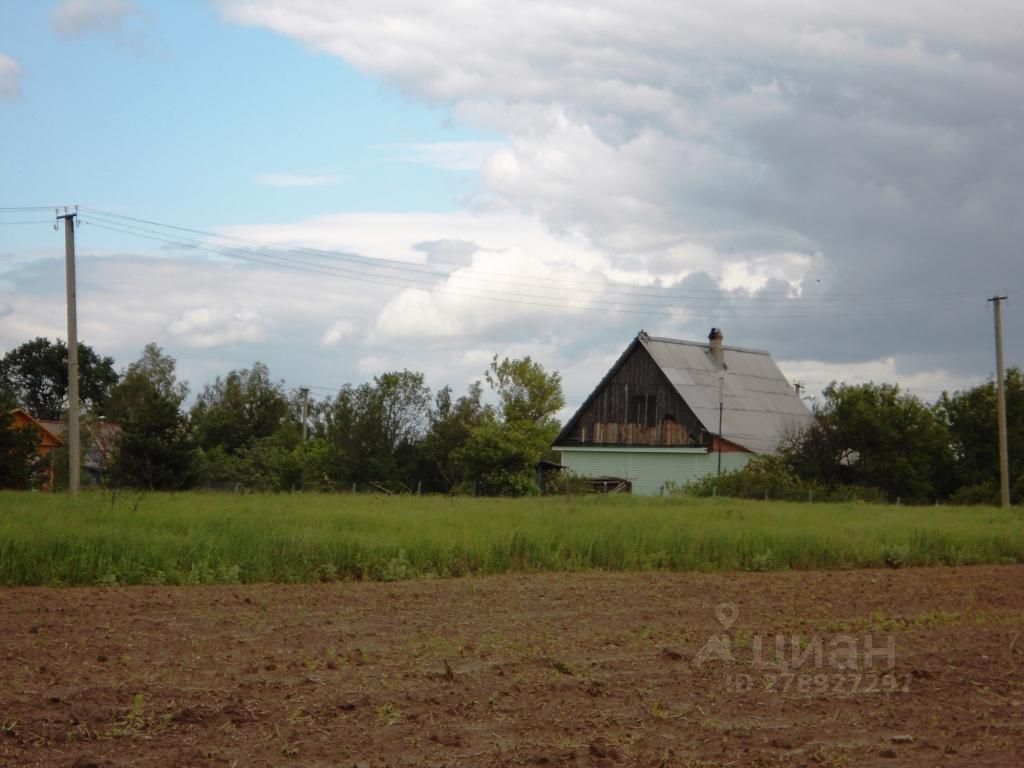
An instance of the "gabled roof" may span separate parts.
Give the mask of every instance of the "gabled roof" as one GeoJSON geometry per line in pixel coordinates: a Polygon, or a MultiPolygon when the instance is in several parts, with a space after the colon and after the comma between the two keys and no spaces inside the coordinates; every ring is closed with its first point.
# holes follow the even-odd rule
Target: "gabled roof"
{"type": "MultiPolygon", "coordinates": [[[[55,428],[47,420],[38,419],[25,409],[20,407],[12,410],[11,414],[16,418],[20,417],[24,423],[33,425],[38,431],[42,437],[43,445],[47,445],[52,447],[64,445],[63,435],[60,430],[55,428]]],[[[59,425],[59,421],[54,423],[59,425]]]]}
{"type": "Polygon", "coordinates": [[[638,345],[642,345],[709,434],[719,434],[720,379],[722,382],[722,438],[755,453],[770,453],[776,449],[781,438],[809,426],[812,417],[807,408],[766,351],[723,346],[724,368],[711,356],[707,342],[696,342],[649,336],[642,331],[627,348],[556,439],[556,446],[563,441],[579,416],[625,362],[638,345]]]}

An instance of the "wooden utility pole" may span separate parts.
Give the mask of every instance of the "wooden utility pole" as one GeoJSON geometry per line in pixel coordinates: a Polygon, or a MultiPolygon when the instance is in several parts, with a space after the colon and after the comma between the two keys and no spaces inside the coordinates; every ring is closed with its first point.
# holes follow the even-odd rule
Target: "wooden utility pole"
{"type": "Polygon", "coordinates": [[[721,476],[722,452],[722,434],[724,406],[724,375],[719,377],[719,417],[717,443],[717,471],[716,476],[721,476]]]}
{"type": "Polygon", "coordinates": [[[65,207],[63,216],[58,211],[57,218],[63,220],[65,232],[66,270],[67,329],[68,373],[68,426],[67,437],[69,468],[69,493],[73,496],[78,495],[80,488],[80,449],[79,388],[75,262],[75,222],[77,213],[69,213],[65,207]]]}
{"type": "Polygon", "coordinates": [[[1005,387],[1005,370],[1004,366],[1001,321],[1001,304],[1007,297],[997,295],[988,300],[993,303],[996,351],[997,377],[997,407],[1000,477],[1001,502],[1002,508],[1008,508],[1010,504],[1008,457],[1008,444],[1006,418],[1005,387]]]}
{"type": "Polygon", "coordinates": [[[308,387],[301,387],[300,392],[303,398],[302,405],[302,441],[304,445],[307,440],[308,399],[309,397],[309,391],[308,387]]]}

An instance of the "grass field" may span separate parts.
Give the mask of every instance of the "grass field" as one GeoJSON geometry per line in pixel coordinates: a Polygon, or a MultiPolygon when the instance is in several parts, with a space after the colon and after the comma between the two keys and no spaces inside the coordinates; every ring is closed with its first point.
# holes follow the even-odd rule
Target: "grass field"
{"type": "Polygon", "coordinates": [[[120,495],[113,504],[110,495],[96,492],[73,499],[60,495],[0,492],[0,585],[160,584],[242,582],[303,582],[352,578],[382,580],[550,570],[772,570],[1024,562],[1024,509],[883,506],[860,504],[805,504],[712,499],[599,496],[518,500],[354,495],[225,495],[204,493],[120,495]]]}

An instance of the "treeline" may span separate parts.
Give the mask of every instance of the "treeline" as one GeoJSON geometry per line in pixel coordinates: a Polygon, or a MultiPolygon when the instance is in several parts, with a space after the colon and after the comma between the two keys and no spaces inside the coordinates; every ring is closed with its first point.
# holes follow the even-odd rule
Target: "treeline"
{"type": "MultiPolygon", "coordinates": [[[[685,489],[703,495],[715,494],[755,498],[882,501],[912,503],[939,501],[968,504],[994,504],[999,502],[999,462],[996,391],[993,381],[950,394],[946,392],[933,404],[928,404],[890,384],[830,384],[815,407],[812,425],[804,432],[788,436],[777,454],[754,458],[745,469],[719,477],[705,477],[685,489]]],[[[1017,367],[1007,371],[1006,392],[1011,498],[1018,504],[1024,497],[1024,378],[1017,367]]]]}
{"type": "MultiPolygon", "coordinates": [[[[111,359],[79,346],[80,392],[85,418],[83,454],[100,467],[102,482],[111,486],[169,490],[200,488],[268,490],[351,490],[519,495],[536,492],[536,463],[548,455],[559,426],[554,415],[565,405],[560,377],[530,359],[494,359],[481,379],[459,394],[447,387],[432,393],[419,372],[391,371],[318,400],[275,380],[265,365],[231,371],[204,386],[187,409],[188,384],[177,379],[175,360],[151,343],[138,359],[118,374],[111,359]],[[119,440],[96,447],[97,425],[104,420],[119,425],[119,440]],[[307,433],[303,440],[303,406],[307,433]]],[[[901,500],[906,503],[941,501],[992,503],[1000,498],[995,386],[990,382],[926,403],[890,384],[830,384],[815,407],[811,428],[787,437],[777,455],[755,459],[745,471],[720,478],[709,477],[689,487],[690,492],[778,498],[901,500]]],[[[19,405],[39,419],[62,419],[67,405],[67,349],[63,342],[35,338],[0,358],[0,487],[38,487],[50,466],[58,484],[66,479],[66,453],[58,451],[44,463],[37,454],[35,431],[11,429],[10,409],[19,405]]],[[[1024,381],[1020,369],[1011,368],[1006,375],[1011,497],[1024,499],[1024,381]]]]}
{"type": "MultiPolygon", "coordinates": [[[[118,425],[119,438],[103,460],[102,482],[108,486],[164,490],[219,488],[262,490],[362,490],[520,495],[536,491],[535,465],[549,450],[559,426],[554,414],[564,406],[560,377],[528,358],[493,360],[483,377],[458,395],[448,386],[434,393],[426,386],[423,374],[406,370],[383,373],[365,384],[344,386],[334,396],[318,399],[299,389],[287,390],[262,363],[230,372],[205,385],[188,409],[189,386],[176,378],[176,361],[151,343],[139,358],[118,375],[110,358],[101,357],[85,344],[79,346],[81,390],[86,436],[96,433],[87,426],[103,420],[118,425]],[[486,403],[484,382],[493,394],[486,403]]],[[[39,419],[61,419],[67,402],[66,345],[39,338],[22,345],[0,359],[0,390],[6,422],[0,425],[0,487],[31,487],[43,477],[30,430],[13,429],[9,412],[17,404],[39,419]]],[[[96,445],[85,445],[82,454],[96,453],[96,445]]],[[[59,483],[66,473],[55,473],[59,483]]],[[[60,451],[52,460],[62,462],[60,451]]]]}

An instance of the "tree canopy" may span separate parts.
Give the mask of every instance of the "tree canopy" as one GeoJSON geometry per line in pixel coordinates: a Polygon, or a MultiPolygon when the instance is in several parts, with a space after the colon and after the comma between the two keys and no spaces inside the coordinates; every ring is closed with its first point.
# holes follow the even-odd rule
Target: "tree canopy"
{"type": "Polygon", "coordinates": [[[109,410],[110,416],[120,424],[121,435],[111,470],[111,481],[114,485],[169,490],[188,488],[194,481],[194,454],[181,406],[188,392],[187,385],[177,381],[175,374],[175,360],[154,344],[148,344],[140,358],[129,366],[112,392],[109,410]]]}
{"type": "Polygon", "coordinates": [[[904,393],[895,385],[874,383],[851,385],[832,383],[823,391],[824,401],[815,410],[813,423],[805,433],[797,438],[789,450],[793,463],[803,476],[822,481],[827,485],[854,484],[878,488],[894,499],[924,501],[947,495],[951,487],[950,476],[953,464],[948,428],[934,410],[912,395],[904,393]]]}
{"type": "MultiPolygon", "coordinates": [[[[55,342],[39,336],[6,353],[0,361],[0,387],[9,391],[20,405],[38,419],[60,419],[67,406],[68,394],[68,350],[65,342],[59,339],[55,342]]],[[[83,409],[95,415],[104,415],[111,389],[117,383],[118,377],[111,357],[101,357],[87,344],[80,342],[78,346],[79,378],[79,394],[83,409]]]]}

